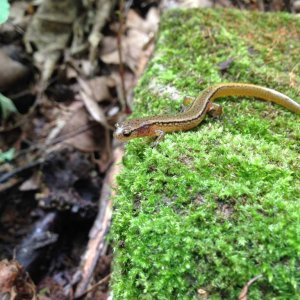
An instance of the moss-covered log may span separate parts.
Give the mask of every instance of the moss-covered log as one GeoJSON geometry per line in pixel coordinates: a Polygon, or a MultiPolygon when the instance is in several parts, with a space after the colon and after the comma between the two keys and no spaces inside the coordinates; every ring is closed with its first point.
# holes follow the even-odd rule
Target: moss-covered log
{"type": "MultiPolygon", "coordinates": [[[[264,277],[251,286],[249,299],[299,299],[300,285],[300,117],[277,105],[252,99],[231,97],[219,100],[224,109],[224,117],[220,120],[208,119],[192,131],[167,134],[156,148],[151,148],[149,139],[137,139],[128,143],[124,160],[124,169],[118,180],[119,184],[118,195],[114,200],[115,209],[112,235],[115,241],[115,257],[112,287],[115,299],[201,299],[197,292],[200,288],[207,292],[209,299],[236,299],[244,284],[260,273],[264,277]]],[[[207,86],[221,82],[248,82],[273,88],[300,102],[300,19],[287,14],[265,14],[226,10],[174,10],[163,16],[155,53],[135,93],[136,98],[133,117],[179,111],[183,95],[196,96],[207,86]]]]}

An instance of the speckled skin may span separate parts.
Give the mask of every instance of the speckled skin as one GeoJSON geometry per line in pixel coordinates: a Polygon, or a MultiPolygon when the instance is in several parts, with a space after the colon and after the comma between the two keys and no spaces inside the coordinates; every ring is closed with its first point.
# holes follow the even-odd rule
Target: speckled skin
{"type": "Polygon", "coordinates": [[[220,106],[212,103],[217,98],[228,96],[246,96],[255,97],[267,101],[273,102],[286,108],[295,113],[300,114],[300,104],[283,94],[272,89],[255,85],[243,83],[225,83],[206,88],[196,99],[187,110],[176,115],[164,115],[147,117],[130,120],[128,120],[116,125],[116,130],[114,136],[119,140],[124,141],[139,137],[154,136],[160,136],[167,132],[190,130],[200,124],[205,117],[207,113],[217,116],[221,114],[220,106]]]}

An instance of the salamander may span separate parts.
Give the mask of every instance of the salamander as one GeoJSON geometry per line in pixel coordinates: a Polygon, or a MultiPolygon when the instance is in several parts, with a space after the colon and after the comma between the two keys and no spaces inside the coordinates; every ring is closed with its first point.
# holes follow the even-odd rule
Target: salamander
{"type": "Polygon", "coordinates": [[[222,106],[212,102],[218,98],[228,96],[246,96],[253,97],[272,102],[282,106],[295,113],[300,115],[300,104],[287,96],[273,89],[252,84],[242,83],[222,83],[206,88],[184,112],[173,115],[160,115],[127,120],[121,123],[117,123],[114,135],[118,140],[125,141],[135,138],[141,137],[156,136],[158,137],[157,142],[168,132],[189,130],[195,127],[201,123],[207,114],[217,117],[222,114],[222,106]]]}

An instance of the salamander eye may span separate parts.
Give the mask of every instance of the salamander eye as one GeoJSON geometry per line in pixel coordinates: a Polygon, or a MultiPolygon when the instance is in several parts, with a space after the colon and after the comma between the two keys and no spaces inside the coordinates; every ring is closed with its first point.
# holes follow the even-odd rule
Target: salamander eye
{"type": "Polygon", "coordinates": [[[131,135],[132,131],[128,130],[124,130],[123,132],[123,136],[128,137],[131,135]]]}

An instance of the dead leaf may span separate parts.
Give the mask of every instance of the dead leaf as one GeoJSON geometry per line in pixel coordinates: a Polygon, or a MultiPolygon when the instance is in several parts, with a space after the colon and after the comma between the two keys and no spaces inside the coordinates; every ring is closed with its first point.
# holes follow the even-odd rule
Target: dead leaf
{"type": "MultiPolygon", "coordinates": [[[[149,43],[154,41],[153,40],[154,33],[157,29],[158,25],[158,9],[151,9],[148,14],[146,19],[141,18],[134,10],[129,10],[127,23],[126,24],[127,34],[122,37],[122,54],[123,62],[134,72],[140,74],[139,63],[149,43]]],[[[116,40],[110,37],[105,37],[103,40],[100,57],[102,61],[108,64],[113,64],[117,65],[120,64],[119,55],[116,40]]],[[[148,57],[150,52],[148,50],[145,55],[148,57]]]]}
{"type": "Polygon", "coordinates": [[[6,91],[10,89],[19,83],[26,78],[29,74],[29,69],[17,61],[14,60],[9,57],[5,52],[0,49],[0,66],[1,64],[0,73],[0,91],[6,91]]]}
{"type": "Polygon", "coordinates": [[[136,70],[135,75],[136,75],[138,79],[143,73],[153,52],[154,48],[154,35],[153,38],[149,40],[148,44],[143,48],[143,52],[139,60],[136,70]]]}
{"type": "Polygon", "coordinates": [[[32,191],[36,190],[40,187],[41,181],[41,174],[39,172],[35,172],[30,178],[23,182],[19,188],[20,191],[32,191]]]}
{"type": "Polygon", "coordinates": [[[22,266],[15,260],[8,261],[7,259],[0,261],[0,299],[8,299],[12,300],[21,299],[30,299],[35,300],[37,299],[36,294],[36,289],[34,284],[28,274],[24,270],[22,266]]]}
{"type": "Polygon", "coordinates": [[[128,12],[126,23],[126,29],[135,29],[147,34],[152,33],[157,31],[159,22],[159,10],[154,7],[149,10],[147,14],[146,19],[144,19],[138,14],[137,14],[135,10],[131,9],[128,12]]]}
{"type": "Polygon", "coordinates": [[[106,128],[110,128],[110,127],[106,120],[106,117],[102,109],[94,99],[92,95],[93,93],[89,84],[83,80],[79,78],[78,77],[78,81],[81,87],[80,95],[83,102],[87,110],[95,121],[101,124],[106,128]]]}
{"type": "Polygon", "coordinates": [[[2,260],[0,263],[0,291],[2,295],[5,293],[9,292],[13,287],[18,276],[18,273],[20,268],[16,262],[12,263],[7,260],[2,260]]]}
{"type": "Polygon", "coordinates": [[[72,32],[72,25],[77,15],[78,7],[78,1],[67,0],[59,1],[53,1],[47,0],[42,2],[33,18],[31,23],[28,27],[24,38],[24,42],[28,53],[32,53],[33,51],[32,45],[34,45],[37,50],[34,55],[35,62],[41,71],[42,73],[42,82],[46,82],[51,76],[55,68],[56,64],[68,42],[72,32]]]}
{"type": "Polygon", "coordinates": [[[300,12],[300,0],[297,0],[293,2],[293,8],[297,14],[298,13],[300,12]]]}
{"type": "Polygon", "coordinates": [[[108,53],[114,52],[117,48],[117,41],[116,37],[108,36],[106,36],[102,39],[100,51],[101,55],[110,54],[108,53]]]}
{"type": "Polygon", "coordinates": [[[199,288],[197,291],[197,293],[200,299],[207,299],[208,295],[208,292],[206,290],[199,288]]]}
{"type": "MultiPolygon", "coordinates": [[[[130,72],[125,70],[124,74],[125,82],[125,87],[127,91],[132,91],[133,88],[135,84],[136,77],[130,72]]],[[[121,84],[121,80],[119,72],[115,71],[113,71],[110,76],[111,80],[116,83],[117,93],[119,96],[122,95],[121,84]]]]}
{"type": "Polygon", "coordinates": [[[108,87],[109,81],[107,77],[105,76],[98,76],[100,77],[95,77],[92,79],[87,81],[90,87],[93,98],[96,102],[100,102],[104,100],[111,100],[112,98],[108,87]]]}
{"type": "Polygon", "coordinates": [[[160,16],[159,9],[155,8],[157,7],[152,7],[148,12],[146,18],[146,22],[147,26],[146,26],[148,34],[149,33],[154,33],[158,31],[159,22],[160,20],[160,16]]]}
{"type": "Polygon", "coordinates": [[[95,121],[107,128],[110,128],[106,120],[106,117],[102,109],[95,100],[84,92],[82,91],[80,91],[81,99],[82,99],[87,110],[95,121]]]}
{"type": "Polygon", "coordinates": [[[201,7],[199,8],[207,7],[211,7],[213,2],[208,0],[162,0],[160,6],[163,11],[173,9],[178,7],[183,8],[196,8],[201,7]]]}
{"type": "Polygon", "coordinates": [[[126,39],[126,50],[124,60],[128,66],[132,71],[136,73],[138,66],[139,61],[142,56],[144,47],[146,46],[151,38],[148,34],[146,34],[141,31],[134,29],[132,29],[128,31],[128,35],[126,39]]]}
{"type": "Polygon", "coordinates": [[[9,16],[9,22],[15,25],[19,25],[23,23],[26,18],[26,15],[25,15],[28,10],[30,6],[31,5],[27,3],[22,1],[16,1],[11,4],[9,16]]]}
{"type": "MultiPolygon", "coordinates": [[[[116,49],[115,51],[109,52],[106,54],[101,55],[100,57],[103,62],[107,64],[118,64],[120,63],[119,58],[118,52],[116,49]]],[[[123,47],[123,51],[122,49],[123,54],[123,58],[125,53],[124,49],[124,45],[123,47]]]]}
{"type": "Polygon", "coordinates": [[[126,20],[126,25],[125,23],[126,29],[131,28],[138,29],[138,30],[146,32],[146,31],[145,27],[144,29],[145,21],[135,10],[131,9],[128,12],[126,20]]]}
{"type": "Polygon", "coordinates": [[[105,23],[109,17],[111,11],[114,6],[115,1],[109,0],[100,0],[96,1],[96,7],[95,22],[94,22],[92,30],[90,32],[88,39],[90,46],[89,60],[91,63],[92,70],[94,69],[93,67],[96,60],[97,60],[98,54],[98,47],[100,43],[103,36],[101,33],[100,33],[105,23]]]}
{"type": "MultiPolygon", "coordinates": [[[[148,44],[148,43],[151,38],[149,35],[135,29],[128,30],[127,36],[123,37],[122,44],[122,54],[123,62],[134,72],[136,72],[138,68],[138,63],[143,53],[144,46],[148,44]]],[[[108,64],[113,64],[117,65],[120,63],[119,59],[119,55],[117,50],[106,54],[101,55],[100,57],[102,61],[108,64]]]]}
{"type": "Polygon", "coordinates": [[[78,149],[86,152],[90,152],[99,151],[103,148],[104,130],[105,130],[102,126],[90,121],[88,114],[85,108],[79,108],[73,115],[66,124],[58,137],[67,137],[64,142],[78,149]],[[79,132],[81,128],[84,128],[83,132],[79,132]],[[75,135],[71,134],[75,132],[75,135]]]}

